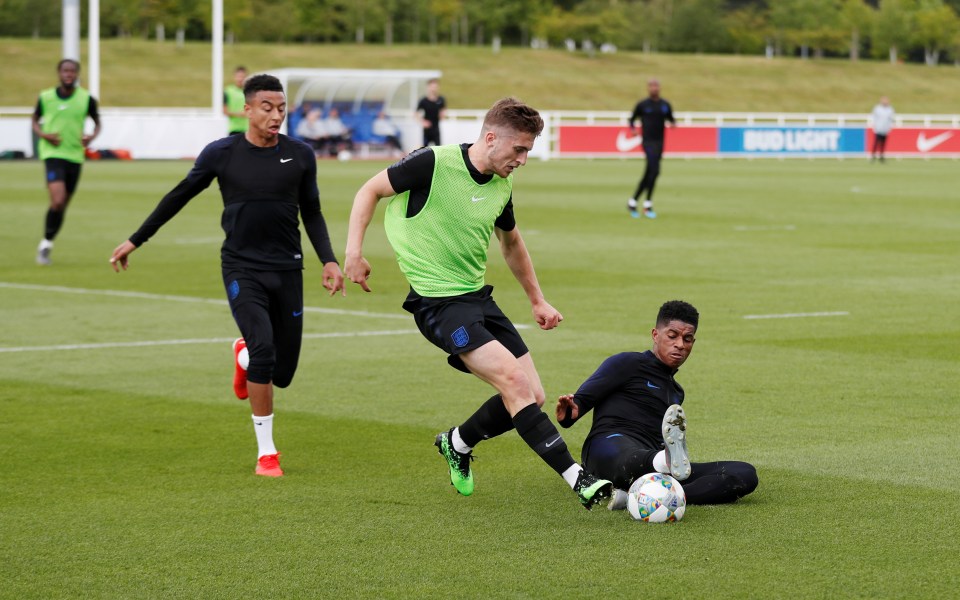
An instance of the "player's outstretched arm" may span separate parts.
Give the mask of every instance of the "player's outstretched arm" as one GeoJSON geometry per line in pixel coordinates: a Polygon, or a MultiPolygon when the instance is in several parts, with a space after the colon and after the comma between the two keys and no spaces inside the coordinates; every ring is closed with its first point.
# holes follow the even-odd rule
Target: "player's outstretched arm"
{"type": "Polygon", "coordinates": [[[386,170],[383,170],[365,183],[356,194],[350,216],[347,243],[345,254],[344,274],[347,279],[361,286],[364,291],[371,292],[367,282],[371,272],[371,267],[368,261],[363,257],[362,249],[365,232],[375,213],[377,204],[381,198],[392,196],[396,194],[391,184],[386,170]]]}
{"type": "Polygon", "coordinates": [[[545,300],[535,273],[531,258],[517,226],[511,230],[506,232],[496,227],[495,232],[500,242],[501,250],[506,263],[524,290],[531,304],[534,317],[541,329],[548,330],[555,328],[563,319],[562,314],[553,307],[545,300]]]}
{"type": "Polygon", "coordinates": [[[207,188],[216,175],[212,165],[212,159],[206,148],[201,153],[188,175],[174,189],[167,193],[143,224],[130,238],[115,249],[109,263],[117,273],[121,266],[125,271],[128,266],[128,255],[148,240],[167,222],[171,219],[193,198],[207,188]]]}
{"type": "Polygon", "coordinates": [[[114,271],[119,273],[121,266],[123,270],[127,270],[128,266],[128,258],[129,254],[136,250],[137,246],[127,239],[115,249],[109,261],[114,271]]]}

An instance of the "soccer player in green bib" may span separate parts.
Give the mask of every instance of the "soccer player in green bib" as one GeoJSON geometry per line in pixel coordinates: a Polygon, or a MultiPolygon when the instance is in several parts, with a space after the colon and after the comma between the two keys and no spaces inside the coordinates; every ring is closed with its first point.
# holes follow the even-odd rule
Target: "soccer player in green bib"
{"type": "Polygon", "coordinates": [[[499,100],[485,115],[479,139],[473,144],[426,147],[416,151],[367,181],[356,194],[350,219],[344,275],[369,292],[370,265],[362,255],[363,238],[380,199],[389,198],[384,226],[400,267],[411,287],[403,308],[412,313],[418,327],[426,339],[446,352],[449,364],[492,385],[498,391],[462,424],[436,436],[435,445],[448,464],[452,486],[465,497],[473,494],[472,450],[478,443],[516,429],[521,438],[572,487],[587,510],[609,496],[612,490],[612,482],[594,477],[574,461],[557,429],[541,409],[546,397],[531,355],[515,327],[494,302],[491,287],[484,282],[489,242],[495,231],[505,261],[529,298],[535,320],[543,330],[554,329],[563,316],[544,299],[529,255],[514,219],[512,196],[513,171],[524,165],[544,122],[537,111],[514,98],[499,100]]]}
{"type": "Polygon", "coordinates": [[[244,112],[245,98],[243,90],[244,83],[247,77],[247,69],[242,66],[237,66],[234,72],[234,82],[226,86],[224,90],[223,113],[228,119],[228,135],[240,133],[246,133],[249,125],[248,118],[244,112]]]}
{"type": "Polygon", "coordinates": [[[66,210],[78,184],[87,146],[99,133],[101,128],[96,99],[85,89],[77,85],[80,63],[70,58],[59,61],[57,68],[60,83],[58,87],[46,89],[41,92],[32,117],[32,128],[38,139],[38,154],[45,166],[45,176],[50,200],[50,204],[46,215],[44,236],[37,249],[36,262],[42,265],[51,265],[51,254],[55,238],[62,226],[66,210]],[[88,115],[96,125],[92,134],[84,134],[84,125],[88,115]]]}

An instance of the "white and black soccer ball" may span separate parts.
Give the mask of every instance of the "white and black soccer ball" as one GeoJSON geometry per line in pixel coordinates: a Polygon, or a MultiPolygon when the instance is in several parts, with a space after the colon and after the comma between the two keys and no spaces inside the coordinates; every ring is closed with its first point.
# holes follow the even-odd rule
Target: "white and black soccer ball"
{"type": "Polygon", "coordinates": [[[684,516],[686,504],[685,493],[680,483],[670,475],[658,473],[649,473],[637,479],[628,490],[627,507],[629,514],[636,520],[653,523],[680,521],[684,516]]]}

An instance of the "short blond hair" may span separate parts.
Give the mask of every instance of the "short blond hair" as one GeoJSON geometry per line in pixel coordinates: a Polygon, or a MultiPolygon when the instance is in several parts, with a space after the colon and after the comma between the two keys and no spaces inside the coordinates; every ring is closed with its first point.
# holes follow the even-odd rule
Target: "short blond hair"
{"type": "Polygon", "coordinates": [[[488,130],[498,127],[505,127],[521,133],[528,133],[538,137],[544,128],[544,122],[538,111],[514,97],[507,97],[496,102],[486,113],[483,124],[483,129],[488,130]]]}

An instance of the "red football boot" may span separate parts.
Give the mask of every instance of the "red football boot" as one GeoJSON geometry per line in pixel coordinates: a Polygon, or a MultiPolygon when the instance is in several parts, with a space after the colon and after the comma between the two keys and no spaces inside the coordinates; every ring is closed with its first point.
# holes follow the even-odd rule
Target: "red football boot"
{"type": "Polygon", "coordinates": [[[243,338],[237,338],[233,343],[233,347],[235,359],[235,369],[233,383],[233,389],[238,399],[243,400],[249,398],[247,387],[247,370],[240,363],[241,353],[243,353],[246,361],[247,351],[246,344],[243,338]]]}

